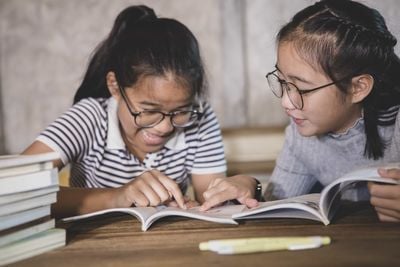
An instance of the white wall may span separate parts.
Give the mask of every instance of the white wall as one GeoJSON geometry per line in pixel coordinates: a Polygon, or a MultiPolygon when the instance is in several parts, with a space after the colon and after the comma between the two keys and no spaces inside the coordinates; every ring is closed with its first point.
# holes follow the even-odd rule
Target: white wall
{"type": "MultiPolygon", "coordinates": [[[[295,12],[315,1],[308,0],[155,0],[139,1],[117,0],[110,1],[104,0],[0,0],[0,99],[1,103],[0,118],[0,153],[18,153],[31,143],[43,128],[57,117],[71,105],[73,96],[85,70],[88,58],[95,45],[104,38],[109,31],[116,15],[125,7],[132,4],[145,4],[154,8],[157,14],[178,19],[188,26],[199,39],[210,82],[211,102],[215,109],[223,127],[274,126],[281,126],[287,124],[287,119],[279,107],[279,103],[268,90],[264,75],[273,68],[275,61],[275,51],[274,38],[279,27],[290,19],[295,12]]],[[[398,14],[400,14],[400,1],[394,0],[362,1],[375,7],[386,17],[389,27],[399,39],[400,33],[398,14]]]]}

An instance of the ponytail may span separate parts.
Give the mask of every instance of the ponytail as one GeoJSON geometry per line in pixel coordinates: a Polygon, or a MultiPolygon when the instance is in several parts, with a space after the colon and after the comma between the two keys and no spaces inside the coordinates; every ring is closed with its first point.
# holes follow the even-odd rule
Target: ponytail
{"type": "Polygon", "coordinates": [[[146,21],[153,20],[157,18],[153,10],[145,6],[131,6],[122,11],[117,17],[115,21],[112,29],[107,38],[98,45],[93,54],[89,62],[88,67],[81,84],[75,94],[73,102],[74,104],[85,98],[91,97],[96,98],[106,98],[110,97],[110,94],[106,84],[106,74],[112,69],[111,64],[113,55],[115,54],[115,50],[118,46],[118,43],[122,41],[128,33],[129,29],[133,27],[141,22],[146,21]]]}

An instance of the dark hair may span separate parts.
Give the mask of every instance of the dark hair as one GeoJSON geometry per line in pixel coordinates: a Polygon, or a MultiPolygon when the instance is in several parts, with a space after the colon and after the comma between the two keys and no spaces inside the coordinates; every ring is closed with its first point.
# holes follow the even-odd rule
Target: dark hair
{"type": "Polygon", "coordinates": [[[85,76],[74,97],[74,103],[88,97],[101,98],[109,98],[110,94],[106,84],[106,76],[109,71],[113,71],[121,88],[134,85],[141,77],[150,76],[164,76],[170,73],[176,78],[176,82],[181,83],[191,90],[191,97],[203,97],[206,93],[206,80],[197,40],[188,28],[181,23],[173,19],[163,18],[158,18],[150,7],[142,6],[131,6],[125,9],[117,16],[112,29],[108,36],[95,50],[90,60],[85,76]]]}
{"type": "Polygon", "coordinates": [[[372,91],[362,102],[365,124],[366,142],[364,155],[369,158],[378,159],[383,157],[385,144],[378,132],[378,126],[394,125],[400,102],[400,61],[394,50],[397,40],[388,30],[384,19],[377,10],[368,7],[360,3],[348,0],[322,0],[300,11],[279,31],[277,40],[279,43],[286,42],[292,43],[300,56],[308,62],[318,66],[334,81],[349,77],[338,84],[339,89],[346,93],[350,85],[352,77],[362,74],[370,74],[374,79],[374,85],[372,91]]]}

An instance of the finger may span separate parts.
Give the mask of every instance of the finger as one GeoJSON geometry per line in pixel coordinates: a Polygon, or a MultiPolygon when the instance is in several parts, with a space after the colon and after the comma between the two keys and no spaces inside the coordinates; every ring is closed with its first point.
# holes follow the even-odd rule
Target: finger
{"type": "Polygon", "coordinates": [[[172,201],[170,201],[165,204],[169,207],[175,207],[175,208],[179,207],[176,201],[174,200],[172,201]]]}
{"type": "Polygon", "coordinates": [[[394,199],[398,199],[400,202],[400,185],[384,185],[376,183],[370,182],[368,184],[369,191],[371,195],[372,196],[380,198],[394,199]]]}
{"type": "Polygon", "coordinates": [[[400,222],[400,218],[385,214],[386,213],[377,212],[378,217],[380,221],[385,222],[400,222]]]}
{"type": "Polygon", "coordinates": [[[231,199],[233,199],[232,198],[229,193],[230,192],[224,191],[218,193],[213,195],[210,197],[201,205],[200,210],[201,211],[205,211],[211,208],[219,205],[231,199]]]}
{"type": "Polygon", "coordinates": [[[162,198],[168,199],[169,197],[168,193],[167,191],[154,175],[150,172],[146,172],[133,182],[133,185],[146,197],[148,201],[148,205],[152,206],[156,206],[162,203],[162,198]]]}
{"type": "Polygon", "coordinates": [[[400,219],[395,218],[388,216],[380,214],[378,214],[379,220],[383,222],[400,222],[400,219]]]}
{"type": "Polygon", "coordinates": [[[398,168],[391,168],[387,169],[383,168],[379,168],[378,171],[378,172],[382,177],[396,179],[400,179],[400,169],[398,168]]]}
{"type": "Polygon", "coordinates": [[[185,204],[188,209],[200,206],[200,203],[196,201],[192,200],[188,201],[185,203],[185,204]]]}
{"type": "Polygon", "coordinates": [[[375,207],[375,209],[377,212],[377,213],[390,217],[400,219],[400,212],[396,210],[387,209],[378,207],[375,207]]]}
{"type": "Polygon", "coordinates": [[[159,179],[159,178],[152,173],[150,171],[151,176],[152,177],[147,180],[146,180],[149,185],[155,193],[157,195],[159,203],[157,204],[163,203],[172,199],[171,193],[169,191],[159,179]]]}
{"type": "Polygon", "coordinates": [[[381,198],[372,196],[370,199],[370,203],[375,207],[394,210],[400,211],[400,201],[391,199],[381,198]]]}
{"type": "Polygon", "coordinates": [[[251,198],[247,198],[246,200],[245,198],[244,204],[249,208],[254,208],[258,206],[259,204],[259,202],[255,199],[251,198]]]}
{"type": "Polygon", "coordinates": [[[176,182],[168,177],[157,170],[152,170],[151,173],[157,177],[157,178],[160,182],[166,188],[168,192],[172,194],[172,196],[175,200],[180,208],[185,209],[186,209],[186,207],[183,195],[181,190],[176,182]]]}
{"type": "Polygon", "coordinates": [[[137,207],[145,207],[149,206],[150,203],[148,199],[142,192],[138,191],[137,191],[132,199],[132,204],[137,207]]]}

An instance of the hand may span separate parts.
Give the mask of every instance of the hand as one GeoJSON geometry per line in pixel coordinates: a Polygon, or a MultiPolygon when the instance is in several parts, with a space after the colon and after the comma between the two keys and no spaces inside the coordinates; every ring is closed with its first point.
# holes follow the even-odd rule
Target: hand
{"type": "MultiPolygon", "coordinates": [[[[371,182],[369,182],[368,186],[371,196],[370,203],[374,206],[380,220],[390,222],[400,222],[400,185],[383,185],[371,182]]],[[[386,169],[380,168],[378,171],[381,177],[397,179],[400,181],[400,169],[386,169]]]]}
{"type": "Polygon", "coordinates": [[[117,202],[116,206],[123,207],[128,207],[134,205],[138,207],[156,206],[162,204],[168,203],[172,200],[176,201],[177,205],[182,209],[186,209],[184,198],[182,193],[177,183],[157,170],[150,170],[135,178],[134,180],[119,188],[117,192],[117,202]]]}
{"type": "Polygon", "coordinates": [[[221,204],[226,201],[236,199],[240,203],[245,205],[249,207],[255,207],[258,205],[258,201],[253,197],[256,185],[255,179],[249,176],[238,175],[233,177],[225,178],[216,178],[211,181],[207,189],[203,194],[204,202],[200,208],[201,211],[204,211],[221,204]]]}
{"type": "MultiPolygon", "coordinates": [[[[195,201],[196,200],[191,200],[188,196],[184,196],[184,200],[185,206],[189,209],[195,207],[200,206],[199,202],[195,201]]],[[[167,202],[167,206],[172,207],[179,207],[178,203],[174,200],[173,200],[168,203],[167,202]]]]}

